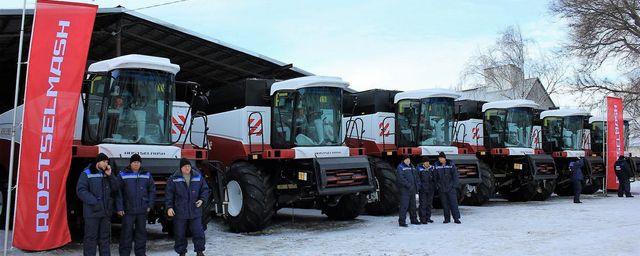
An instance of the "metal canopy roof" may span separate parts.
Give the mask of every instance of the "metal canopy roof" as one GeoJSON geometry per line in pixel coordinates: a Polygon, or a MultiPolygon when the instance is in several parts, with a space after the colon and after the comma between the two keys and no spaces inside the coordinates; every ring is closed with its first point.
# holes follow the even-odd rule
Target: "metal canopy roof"
{"type": "MultiPolygon", "coordinates": [[[[194,81],[208,87],[228,84],[246,78],[260,78],[289,79],[313,74],[279,61],[188,30],[148,16],[120,7],[99,9],[96,18],[88,58],[90,64],[94,62],[128,54],[141,54],[169,58],[171,62],[180,65],[181,69],[177,76],[177,80],[186,81],[194,81]]],[[[6,9],[0,11],[0,84],[4,88],[13,88],[18,46],[21,14],[22,10],[18,9],[6,9]]],[[[25,24],[25,45],[23,55],[27,57],[31,30],[33,10],[27,10],[27,16],[25,24]]],[[[12,97],[13,93],[8,93],[0,98],[0,110],[5,112],[12,104],[12,99],[4,97],[12,97]]]]}

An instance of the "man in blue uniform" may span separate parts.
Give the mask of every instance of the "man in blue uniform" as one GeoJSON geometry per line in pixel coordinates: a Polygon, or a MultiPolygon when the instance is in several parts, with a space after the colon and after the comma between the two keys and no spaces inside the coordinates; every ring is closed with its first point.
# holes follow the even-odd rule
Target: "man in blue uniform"
{"type": "Polygon", "coordinates": [[[397,178],[400,203],[399,206],[399,226],[403,227],[407,227],[406,221],[407,209],[409,212],[411,224],[419,225],[420,223],[417,218],[416,207],[416,196],[419,185],[419,179],[417,176],[416,170],[412,164],[409,156],[405,156],[404,160],[398,166],[396,171],[397,173],[397,178]]]}
{"type": "Polygon", "coordinates": [[[111,217],[113,213],[114,205],[114,201],[118,200],[118,183],[112,172],[109,162],[109,157],[100,152],[93,163],[92,163],[82,171],[78,180],[76,190],[77,195],[83,203],[84,230],[83,251],[83,255],[96,255],[96,247],[99,247],[99,255],[110,255],[111,217]]]}
{"type": "Polygon", "coordinates": [[[187,251],[186,229],[188,228],[192,235],[192,240],[194,244],[194,250],[198,256],[203,256],[205,248],[205,236],[202,224],[202,206],[208,200],[209,194],[209,188],[204,178],[199,172],[192,168],[189,160],[183,158],[180,162],[180,171],[175,172],[168,180],[167,184],[166,199],[165,203],[168,216],[173,218],[173,223],[175,243],[174,248],[177,253],[181,255],[185,255],[187,251]]]}
{"type": "Polygon", "coordinates": [[[460,224],[460,213],[458,207],[457,190],[459,187],[459,175],[455,164],[446,159],[446,155],[442,152],[439,152],[438,161],[434,165],[435,179],[438,187],[439,195],[442,204],[444,215],[444,219],[443,223],[449,223],[452,214],[455,223],[460,224]]]}
{"type": "Polygon", "coordinates": [[[580,196],[582,189],[582,183],[584,179],[583,174],[583,160],[584,159],[580,158],[576,160],[571,162],[570,161],[569,168],[571,172],[571,180],[573,184],[574,192],[574,203],[582,203],[580,200],[580,196]]]}
{"type": "Polygon", "coordinates": [[[116,208],[119,214],[123,214],[122,226],[119,247],[119,251],[120,255],[131,255],[132,244],[135,240],[135,248],[134,252],[136,256],[145,255],[147,238],[146,226],[147,220],[147,214],[153,206],[155,198],[155,186],[154,181],[150,173],[141,167],[142,161],[141,157],[137,154],[133,154],[130,158],[130,165],[120,172],[118,179],[120,186],[120,191],[121,195],[117,201],[116,208]]]}
{"type": "Polygon", "coordinates": [[[420,222],[423,224],[433,223],[433,220],[431,220],[431,211],[433,198],[435,191],[435,183],[433,175],[434,168],[430,165],[428,161],[425,161],[422,165],[418,166],[418,170],[420,182],[419,193],[419,210],[420,222]]]}
{"type": "Polygon", "coordinates": [[[623,197],[624,194],[627,197],[634,197],[630,192],[630,183],[629,179],[633,174],[631,169],[629,165],[624,156],[621,155],[615,163],[614,165],[614,169],[619,182],[618,195],[619,197],[623,197]]]}

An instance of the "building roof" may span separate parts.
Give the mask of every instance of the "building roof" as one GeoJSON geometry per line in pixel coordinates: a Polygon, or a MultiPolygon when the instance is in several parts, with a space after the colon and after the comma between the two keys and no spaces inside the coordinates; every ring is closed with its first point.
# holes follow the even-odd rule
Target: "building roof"
{"type": "Polygon", "coordinates": [[[451,98],[456,99],[461,97],[461,93],[456,92],[448,89],[422,89],[418,90],[414,90],[406,91],[398,93],[394,96],[394,104],[401,100],[406,99],[419,99],[439,97],[451,98]]]}
{"type": "Polygon", "coordinates": [[[550,109],[555,107],[553,101],[538,79],[536,78],[529,78],[524,80],[524,84],[523,87],[510,88],[501,90],[494,90],[485,85],[460,91],[462,95],[458,100],[472,100],[490,102],[495,101],[526,98],[526,99],[531,100],[539,104],[541,109],[550,109]],[[533,92],[541,92],[540,98],[535,96],[533,92]]]}
{"type": "MultiPolygon", "coordinates": [[[[228,84],[247,78],[267,78],[284,80],[313,74],[292,65],[192,31],[122,7],[100,8],[96,17],[88,57],[88,64],[128,54],[138,54],[168,58],[181,69],[176,78],[177,80],[198,82],[205,87],[213,87],[228,84]]],[[[18,47],[21,16],[22,9],[0,9],[0,64],[3,68],[0,72],[0,86],[13,88],[18,47]]],[[[33,8],[27,11],[25,25],[25,40],[23,55],[25,60],[27,59],[33,16],[33,8]]],[[[13,99],[7,98],[14,93],[4,93],[8,96],[0,96],[0,111],[10,108],[13,99]]],[[[184,95],[184,89],[178,88],[177,95],[184,95]]]]}

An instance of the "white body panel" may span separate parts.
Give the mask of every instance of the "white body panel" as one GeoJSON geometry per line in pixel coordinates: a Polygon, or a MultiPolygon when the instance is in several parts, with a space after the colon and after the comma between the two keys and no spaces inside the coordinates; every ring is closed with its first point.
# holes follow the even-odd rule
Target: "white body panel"
{"type": "Polygon", "coordinates": [[[134,154],[139,154],[143,158],[153,158],[160,159],[158,158],[169,159],[177,159],[181,158],[181,148],[176,146],[147,145],[138,145],[116,144],[99,144],[98,147],[99,152],[105,154],[111,158],[128,158],[134,154]]]}
{"type": "Polygon", "coordinates": [[[273,95],[276,91],[285,90],[295,90],[308,87],[336,87],[346,89],[350,84],[338,77],[318,76],[306,76],[273,83],[270,90],[270,94],[273,95]]]}
{"type": "Polygon", "coordinates": [[[585,151],[581,150],[566,150],[562,152],[565,152],[567,155],[567,157],[577,158],[578,157],[583,157],[587,154],[585,154],[585,151]]]}
{"type": "Polygon", "coordinates": [[[440,152],[444,152],[447,155],[457,155],[458,153],[458,148],[454,146],[419,146],[420,149],[421,147],[421,155],[424,156],[437,156],[440,152]]]}
{"type": "Polygon", "coordinates": [[[533,148],[508,148],[509,150],[509,155],[522,155],[533,154],[535,153],[533,148]]]}
{"type": "Polygon", "coordinates": [[[318,158],[341,157],[349,157],[349,148],[345,146],[327,146],[325,147],[296,147],[292,148],[295,152],[295,159],[305,159],[318,158]]]}
{"type": "MultiPolygon", "coordinates": [[[[189,105],[185,102],[173,102],[172,113],[171,123],[172,121],[171,129],[172,141],[177,141],[179,138],[181,143],[187,134],[187,130],[190,126],[191,113],[189,111],[189,105]]],[[[187,139],[187,143],[189,143],[189,139],[187,139]]],[[[194,130],[195,127],[190,127],[194,130]]],[[[193,141],[195,142],[195,138],[193,141]]]]}
{"type": "MultiPolygon", "coordinates": [[[[210,115],[208,117],[208,128],[207,135],[220,137],[240,142],[245,145],[249,145],[249,122],[256,127],[251,134],[251,143],[254,145],[260,145],[263,137],[265,145],[270,145],[270,139],[271,111],[270,107],[258,106],[247,106],[243,108],[210,115]],[[262,114],[262,120],[259,119],[260,115],[256,114],[251,115],[254,111],[262,114]],[[256,125],[261,122],[262,126],[256,125]],[[252,120],[249,120],[250,114],[252,120]]],[[[199,128],[202,126],[202,118],[194,122],[194,128],[193,132],[202,134],[203,129],[199,128]]]]}
{"type": "MultiPolygon", "coordinates": [[[[11,140],[11,127],[13,119],[13,114],[14,110],[10,110],[0,115],[0,140],[11,140]]],[[[78,110],[76,114],[76,120],[74,128],[74,140],[81,140],[84,110],[84,108],[81,100],[79,100],[78,110]]],[[[17,114],[16,127],[18,127],[16,134],[16,142],[21,144],[21,135],[22,129],[18,128],[22,126],[22,118],[24,105],[20,105],[16,108],[17,114]]]]}
{"type": "Polygon", "coordinates": [[[592,149],[591,148],[591,130],[589,129],[584,129],[583,132],[583,149],[588,150],[592,149]]]}
{"type": "Polygon", "coordinates": [[[472,146],[484,146],[483,137],[483,120],[479,119],[471,119],[467,120],[458,122],[457,129],[461,131],[457,132],[456,138],[454,141],[462,142],[463,143],[467,143],[472,146]]]}
{"type": "Polygon", "coordinates": [[[88,69],[89,72],[107,72],[116,69],[139,68],[164,71],[168,72],[176,75],[181,68],[177,65],[171,63],[169,59],[166,58],[150,56],[134,54],[129,55],[121,56],[115,58],[97,62],[90,65],[88,69]]]}
{"type": "Polygon", "coordinates": [[[359,132],[365,131],[361,139],[368,141],[372,141],[378,144],[395,144],[395,114],[387,112],[376,112],[378,113],[351,117],[353,118],[343,118],[343,132],[348,132],[346,127],[349,120],[353,121],[350,125],[358,124],[359,131],[358,132],[355,128],[351,134],[347,134],[348,138],[357,138],[359,132]],[[362,119],[362,123],[357,119],[362,119]],[[359,127],[363,124],[364,124],[364,127],[359,127]]]}
{"type": "Polygon", "coordinates": [[[531,135],[532,140],[532,144],[531,146],[535,149],[541,149],[542,147],[542,130],[541,126],[533,126],[532,133],[532,137],[531,135]]]}

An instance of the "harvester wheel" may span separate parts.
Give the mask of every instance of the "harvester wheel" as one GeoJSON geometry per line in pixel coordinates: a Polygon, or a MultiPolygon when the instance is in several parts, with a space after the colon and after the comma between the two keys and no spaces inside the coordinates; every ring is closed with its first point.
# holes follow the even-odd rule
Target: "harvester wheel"
{"type": "Polygon", "coordinates": [[[364,209],[367,199],[365,195],[359,194],[350,194],[346,195],[343,195],[335,206],[330,206],[328,205],[324,207],[323,212],[329,219],[334,220],[350,220],[354,219],[362,213],[364,209]]]}
{"type": "Polygon", "coordinates": [[[366,213],[372,215],[386,215],[394,213],[398,211],[398,192],[396,180],[396,175],[394,170],[389,163],[381,159],[371,157],[369,159],[377,181],[379,192],[379,201],[366,204],[365,209],[366,213]]]}
{"type": "Polygon", "coordinates": [[[510,186],[505,187],[500,189],[501,195],[509,201],[514,202],[523,202],[531,200],[536,194],[537,183],[533,181],[525,181],[525,183],[521,183],[517,181],[510,186]]]}
{"type": "Polygon", "coordinates": [[[573,194],[573,187],[572,182],[569,178],[565,178],[560,182],[557,183],[555,189],[555,193],[559,196],[572,196],[573,194]]]}
{"type": "Polygon", "coordinates": [[[582,194],[593,194],[597,192],[598,190],[602,189],[602,186],[603,178],[591,178],[591,182],[587,182],[590,184],[587,184],[585,183],[582,188],[582,194]]]}
{"type": "Polygon", "coordinates": [[[272,177],[268,175],[254,165],[246,162],[236,162],[231,167],[225,176],[225,193],[228,198],[228,210],[225,216],[231,230],[235,232],[251,232],[260,230],[268,225],[275,213],[276,205],[276,201],[275,188],[270,180],[272,177]]]}
{"type": "Polygon", "coordinates": [[[489,201],[489,200],[495,193],[495,179],[492,172],[487,165],[483,163],[479,163],[479,169],[481,177],[481,182],[477,184],[475,190],[470,192],[463,191],[464,197],[461,203],[465,205],[479,206],[489,201]]]}
{"type": "Polygon", "coordinates": [[[533,200],[540,201],[544,201],[548,199],[553,193],[555,189],[556,185],[556,180],[539,180],[537,183],[536,193],[534,197],[533,196],[533,200]]]}

